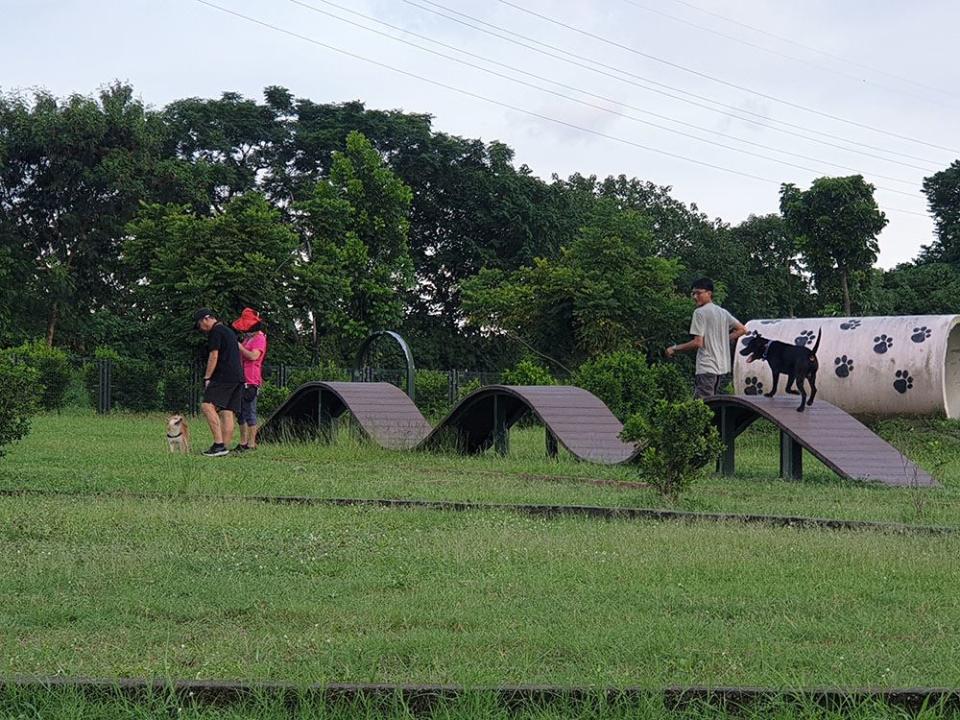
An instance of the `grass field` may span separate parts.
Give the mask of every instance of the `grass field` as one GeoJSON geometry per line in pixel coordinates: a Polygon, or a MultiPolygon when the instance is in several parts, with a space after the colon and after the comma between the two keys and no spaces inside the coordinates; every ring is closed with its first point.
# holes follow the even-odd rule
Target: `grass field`
{"type": "MultiPolygon", "coordinates": [[[[0,496],[0,674],[355,682],[448,683],[475,687],[514,684],[662,687],[671,684],[799,686],[960,686],[960,537],[776,528],[744,525],[526,517],[503,511],[453,513],[435,510],[273,505],[208,495],[294,494],[321,497],[403,498],[646,507],[665,505],[650,489],[586,483],[588,479],[636,481],[633,471],[544,458],[542,429],[514,431],[511,457],[464,457],[380,451],[346,432],[335,445],[297,444],[261,448],[253,454],[215,459],[171,456],[165,450],[162,417],[66,415],[36,417],[32,434],[0,461],[0,487],[74,494],[0,496]]],[[[802,484],[776,480],[777,435],[757,429],[741,439],[736,478],[704,478],[679,504],[683,509],[820,516],[960,526],[960,478],[957,423],[886,421],[877,429],[942,480],[944,488],[925,491],[866,486],[837,480],[809,459],[802,484]]],[[[43,700],[63,709],[50,714],[81,716],[93,706],[59,695],[43,700]]],[[[199,450],[209,438],[197,422],[194,443],[199,450]]],[[[459,707],[449,717],[478,716],[459,707]]],[[[13,706],[3,694],[0,711],[13,706]]]]}

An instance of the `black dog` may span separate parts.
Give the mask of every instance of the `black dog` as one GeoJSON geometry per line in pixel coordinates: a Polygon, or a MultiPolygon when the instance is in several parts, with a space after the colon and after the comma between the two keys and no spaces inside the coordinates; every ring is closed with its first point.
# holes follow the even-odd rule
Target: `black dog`
{"type": "Polygon", "coordinates": [[[785,391],[789,394],[800,394],[801,402],[797,412],[803,412],[805,405],[812,405],[817,392],[815,381],[819,365],[816,355],[823,329],[818,334],[816,342],[812,349],[782,342],[769,340],[757,334],[748,336],[745,340],[740,354],[748,358],[747,363],[757,360],[765,360],[769,363],[773,376],[773,385],[766,397],[773,397],[776,393],[780,374],[786,374],[788,379],[785,391]],[[804,385],[804,378],[808,381],[811,389],[808,400],[804,385]],[[795,381],[797,390],[791,389],[795,381]]]}

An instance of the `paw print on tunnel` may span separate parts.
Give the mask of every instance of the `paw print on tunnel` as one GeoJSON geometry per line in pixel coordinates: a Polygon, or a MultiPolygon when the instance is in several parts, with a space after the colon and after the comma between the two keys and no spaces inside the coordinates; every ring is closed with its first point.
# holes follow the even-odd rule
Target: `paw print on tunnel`
{"type": "Polygon", "coordinates": [[[800,335],[795,338],[794,342],[796,346],[805,347],[811,344],[815,338],[815,333],[811,330],[805,330],[800,333],[800,335]]]}
{"type": "Polygon", "coordinates": [[[854,360],[845,355],[835,358],[835,374],[840,378],[846,378],[851,374],[854,368],[854,360]]]}
{"type": "Polygon", "coordinates": [[[874,345],[873,349],[876,354],[885,354],[893,345],[893,338],[885,334],[882,334],[874,338],[874,345]]]}
{"type": "Polygon", "coordinates": [[[924,342],[931,337],[932,331],[926,326],[913,328],[913,333],[911,336],[911,340],[915,343],[919,344],[924,342]]]}
{"type": "Polygon", "coordinates": [[[756,377],[747,377],[745,380],[745,385],[744,394],[752,396],[761,395],[763,390],[763,383],[756,377]]]}
{"type": "Polygon", "coordinates": [[[850,319],[845,321],[840,324],[840,330],[845,331],[849,331],[856,330],[862,323],[862,321],[858,319],[850,319]]]}
{"type": "Polygon", "coordinates": [[[896,378],[893,384],[894,389],[901,394],[905,394],[909,390],[913,388],[913,379],[908,370],[898,370],[896,373],[896,378]]]}

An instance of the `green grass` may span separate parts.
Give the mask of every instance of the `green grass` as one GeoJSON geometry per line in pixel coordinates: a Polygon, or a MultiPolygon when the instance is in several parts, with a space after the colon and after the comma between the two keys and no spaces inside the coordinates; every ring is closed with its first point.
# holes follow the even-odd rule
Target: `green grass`
{"type": "MultiPolygon", "coordinates": [[[[514,503],[555,503],[634,507],[668,506],[653,490],[591,485],[586,479],[638,481],[634,469],[575,462],[567,454],[554,461],[545,458],[543,432],[534,428],[512,432],[510,457],[502,459],[490,452],[480,457],[465,458],[456,455],[385,451],[344,432],[335,445],[305,443],[265,446],[249,456],[214,459],[170,455],[165,449],[162,416],[117,416],[100,418],[88,414],[37,417],[30,437],[10,449],[9,457],[0,463],[0,487],[105,492],[121,491],[169,494],[252,494],[371,498],[407,498],[514,503]]],[[[946,421],[919,423],[881,422],[880,431],[943,482],[942,489],[889,488],[840,480],[808,454],[805,459],[805,480],[788,483],[777,478],[778,436],[758,425],[738,440],[738,474],[732,478],[711,476],[697,483],[676,507],[695,511],[798,515],[942,525],[960,525],[960,423],[946,421]]],[[[209,442],[209,433],[199,419],[192,424],[195,453],[209,442]]]]}
{"type": "MultiPolygon", "coordinates": [[[[632,470],[543,458],[542,430],[515,431],[509,459],[489,454],[476,458],[383,451],[344,433],[335,444],[269,445],[247,456],[212,459],[167,454],[161,417],[66,415],[36,417],[32,434],[0,461],[0,487],[76,493],[0,497],[0,675],[65,675],[328,682],[450,683],[478,689],[500,684],[656,688],[674,684],[780,686],[960,686],[960,596],[960,537],[807,530],[725,524],[531,518],[507,512],[278,505],[207,495],[279,494],[661,507],[663,503],[651,490],[591,485],[584,479],[637,480],[632,470]]],[[[738,476],[704,478],[680,504],[683,508],[960,525],[960,474],[956,468],[957,425],[943,421],[885,421],[876,427],[945,482],[939,491],[895,489],[840,481],[809,461],[807,481],[792,484],[775,479],[777,436],[758,428],[741,439],[738,476]]],[[[0,717],[167,717],[168,703],[128,705],[116,698],[99,704],[66,692],[0,693],[0,717]]],[[[500,717],[501,709],[482,696],[447,706],[438,717],[500,717]]],[[[187,709],[187,717],[282,717],[283,708],[187,709]]],[[[661,708],[606,708],[597,717],[674,717],[661,708]]],[[[357,709],[316,705],[314,717],[376,716],[357,709]]],[[[762,717],[820,717],[809,708],[781,708],[762,717]]],[[[569,708],[540,708],[528,717],[570,717],[569,708]]],[[[194,424],[195,450],[210,439],[200,422],[194,424]]],[[[386,710],[384,717],[407,717],[401,706],[386,710]]]]}

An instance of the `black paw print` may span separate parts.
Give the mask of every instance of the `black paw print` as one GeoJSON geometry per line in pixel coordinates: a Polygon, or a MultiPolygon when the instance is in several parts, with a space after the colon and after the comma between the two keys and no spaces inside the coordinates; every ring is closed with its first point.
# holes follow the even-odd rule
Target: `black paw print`
{"type": "Polygon", "coordinates": [[[835,373],[840,378],[847,378],[854,369],[854,364],[853,359],[843,354],[842,356],[835,358],[835,373]]]}
{"type": "Polygon", "coordinates": [[[747,377],[745,380],[745,389],[744,391],[746,395],[758,395],[762,394],[763,388],[763,383],[759,381],[757,377],[747,377]]]}
{"type": "Polygon", "coordinates": [[[885,333],[874,338],[874,351],[879,354],[883,354],[887,352],[889,348],[893,346],[893,338],[886,335],[885,333]]]}
{"type": "Polygon", "coordinates": [[[804,330],[799,336],[795,338],[794,342],[796,346],[804,347],[810,344],[814,339],[815,333],[811,330],[804,330]]]}
{"type": "Polygon", "coordinates": [[[861,325],[861,320],[857,319],[850,319],[845,321],[840,324],[840,329],[844,331],[855,330],[861,325]]]}
{"type": "Polygon", "coordinates": [[[924,325],[913,329],[913,333],[911,336],[911,340],[916,343],[922,343],[931,337],[932,331],[924,325]]]}
{"type": "Polygon", "coordinates": [[[898,370],[896,373],[896,379],[893,384],[894,388],[901,394],[905,394],[908,390],[913,388],[913,379],[907,370],[898,370]]]}

